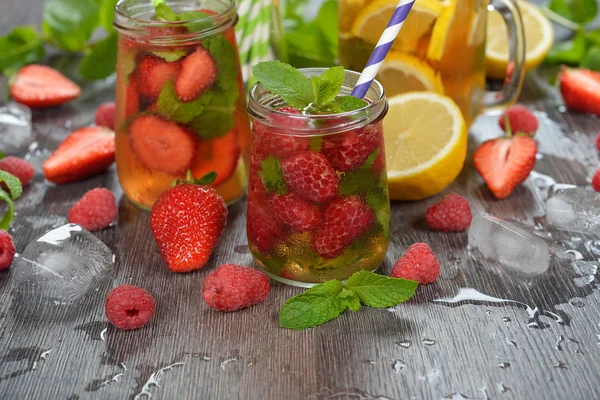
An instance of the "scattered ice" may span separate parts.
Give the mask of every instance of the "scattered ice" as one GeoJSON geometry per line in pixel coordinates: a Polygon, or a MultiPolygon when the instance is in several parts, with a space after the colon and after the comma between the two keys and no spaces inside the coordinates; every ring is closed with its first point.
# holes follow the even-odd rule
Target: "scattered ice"
{"type": "Polygon", "coordinates": [[[397,361],[396,359],[392,365],[392,366],[395,373],[400,373],[404,370],[405,370],[407,365],[406,364],[404,361],[398,359],[397,361]]]}
{"type": "Polygon", "coordinates": [[[574,187],[570,185],[555,185],[552,189],[546,204],[546,214],[548,223],[557,229],[591,235],[600,236],[600,193],[595,192],[581,187],[574,187]]]}
{"type": "Polygon", "coordinates": [[[472,222],[468,234],[469,246],[485,258],[498,263],[501,267],[526,279],[532,278],[547,271],[550,263],[550,246],[548,242],[526,226],[515,222],[511,222],[489,215],[485,214],[476,216],[472,222]]]}
{"type": "Polygon", "coordinates": [[[0,106],[0,150],[6,154],[19,154],[27,152],[30,145],[34,140],[34,135],[31,122],[31,111],[28,107],[12,102],[0,106]]]}
{"type": "Polygon", "coordinates": [[[79,300],[105,280],[110,277],[113,271],[114,257],[110,249],[92,234],[75,224],[68,224],[47,233],[30,243],[11,268],[16,284],[16,291],[28,305],[62,305],[71,304],[79,300]]]}

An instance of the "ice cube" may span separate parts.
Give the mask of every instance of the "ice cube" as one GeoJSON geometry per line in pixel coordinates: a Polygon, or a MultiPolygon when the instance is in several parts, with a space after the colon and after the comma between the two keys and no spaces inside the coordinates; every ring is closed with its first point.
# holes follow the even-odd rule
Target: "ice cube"
{"type": "Polygon", "coordinates": [[[546,204],[546,217],[549,224],[557,229],[596,236],[600,236],[600,193],[592,191],[582,187],[578,187],[570,185],[556,185],[551,188],[548,200],[546,204]]]}
{"type": "Polygon", "coordinates": [[[14,102],[10,102],[0,106],[0,150],[6,154],[23,154],[27,152],[29,146],[34,140],[34,134],[32,128],[32,121],[31,110],[27,107],[14,102]]]}
{"type": "Polygon", "coordinates": [[[515,273],[524,279],[529,279],[548,271],[551,255],[551,246],[549,242],[527,226],[522,224],[501,219],[491,215],[477,215],[472,221],[468,234],[469,246],[486,259],[494,262],[507,271],[515,273]]]}
{"type": "Polygon", "coordinates": [[[88,231],[75,224],[67,224],[48,232],[29,244],[16,260],[12,268],[12,272],[15,282],[15,288],[21,299],[30,305],[70,305],[81,299],[88,293],[113,275],[114,256],[111,250],[101,241],[88,231]]]}

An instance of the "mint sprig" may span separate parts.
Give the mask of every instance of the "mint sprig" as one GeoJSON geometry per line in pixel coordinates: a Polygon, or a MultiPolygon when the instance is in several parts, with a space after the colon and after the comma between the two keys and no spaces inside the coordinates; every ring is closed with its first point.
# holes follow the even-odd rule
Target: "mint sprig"
{"type": "Polygon", "coordinates": [[[287,189],[279,161],[279,160],[271,155],[261,162],[261,170],[259,174],[263,182],[264,187],[268,192],[276,194],[285,194],[287,191],[287,189]]]}
{"type": "Polygon", "coordinates": [[[413,296],[418,285],[415,281],[394,278],[377,274],[370,271],[358,271],[349,278],[345,285],[337,280],[330,280],[315,286],[285,302],[280,311],[280,326],[289,329],[300,330],[320,325],[337,317],[347,309],[358,311],[364,305],[376,308],[383,308],[392,307],[407,300],[413,296]]]}
{"type": "Polygon", "coordinates": [[[0,171],[0,183],[4,183],[8,189],[8,193],[0,188],[0,200],[4,201],[7,204],[8,208],[5,214],[0,219],[0,229],[7,230],[13,219],[14,213],[14,205],[13,200],[17,199],[22,193],[22,186],[20,180],[8,172],[0,171]]]}

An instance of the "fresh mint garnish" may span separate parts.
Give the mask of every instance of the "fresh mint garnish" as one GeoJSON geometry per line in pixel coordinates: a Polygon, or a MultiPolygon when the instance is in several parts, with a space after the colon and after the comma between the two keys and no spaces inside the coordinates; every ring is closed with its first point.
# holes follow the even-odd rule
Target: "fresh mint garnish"
{"type": "Polygon", "coordinates": [[[324,105],[334,100],[339,93],[340,90],[344,81],[344,68],[339,66],[326,70],[320,77],[316,76],[311,76],[310,81],[313,89],[314,97],[313,105],[318,106],[324,105]]]}
{"type": "Polygon", "coordinates": [[[268,156],[262,163],[261,166],[261,170],[259,174],[267,191],[272,193],[279,194],[285,194],[287,190],[280,164],[278,159],[272,156],[268,156]]]}
{"type": "Polygon", "coordinates": [[[190,21],[185,24],[189,32],[196,32],[206,28],[206,22],[199,21],[211,15],[210,14],[202,11],[188,11],[177,14],[167,5],[165,0],[153,0],[153,3],[157,20],[167,22],[176,22],[180,21],[183,22],[190,21]]]}
{"type": "Polygon", "coordinates": [[[345,95],[347,96],[337,96],[334,100],[327,104],[323,107],[323,111],[331,113],[342,113],[357,110],[364,107],[369,104],[365,100],[357,98],[353,96],[345,95]]]}
{"type": "Polygon", "coordinates": [[[159,95],[157,103],[158,113],[178,123],[187,123],[203,112],[205,103],[206,93],[198,98],[190,102],[182,102],[177,95],[174,82],[170,81],[164,85],[159,95]]]}
{"type": "Polygon", "coordinates": [[[354,311],[360,310],[361,304],[377,308],[391,307],[407,300],[414,295],[418,284],[413,281],[384,276],[368,271],[358,271],[349,278],[345,285],[337,280],[330,280],[312,287],[305,292],[292,298],[285,302],[280,311],[280,327],[298,330],[314,327],[320,325],[337,317],[347,309],[354,311]]]}
{"type": "Polygon", "coordinates": [[[13,200],[17,199],[22,193],[22,186],[20,180],[16,177],[9,173],[4,171],[0,171],[0,183],[4,183],[8,189],[8,193],[0,188],[0,200],[4,201],[7,204],[8,208],[6,212],[0,220],[0,229],[7,230],[13,219],[14,213],[14,205],[13,200]]]}
{"type": "Polygon", "coordinates": [[[117,32],[112,32],[108,37],[93,44],[81,61],[79,69],[79,72],[82,77],[89,80],[102,79],[111,74],[115,71],[115,66],[117,62],[117,53],[115,50],[118,45],[118,36],[117,32]]]}
{"type": "Polygon", "coordinates": [[[8,35],[0,37],[0,52],[3,56],[0,59],[0,71],[9,68],[17,68],[28,63],[33,63],[37,62],[43,58],[45,54],[43,45],[34,28],[30,27],[15,27],[8,35]]]}
{"type": "Polygon", "coordinates": [[[156,18],[158,21],[173,22],[178,21],[178,16],[171,9],[166,3],[165,0],[154,0],[153,2],[155,10],[156,18]]]}

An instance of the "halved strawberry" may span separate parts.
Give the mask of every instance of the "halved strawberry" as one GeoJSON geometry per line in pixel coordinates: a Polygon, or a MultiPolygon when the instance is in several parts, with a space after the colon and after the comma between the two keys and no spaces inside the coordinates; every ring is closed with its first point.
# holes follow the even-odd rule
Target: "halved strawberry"
{"type": "Polygon", "coordinates": [[[514,136],[494,139],[484,142],[475,152],[473,157],[474,165],[496,198],[501,199],[506,198],[520,184],[527,179],[535,164],[536,159],[537,147],[535,140],[527,136],[514,136]]]}
{"type": "Polygon", "coordinates": [[[217,77],[217,66],[210,52],[200,45],[199,45],[196,50],[181,61],[181,71],[176,81],[175,85],[176,91],[181,100],[185,102],[195,99],[211,86],[215,81],[217,77]]]}
{"type": "Polygon", "coordinates": [[[44,162],[42,166],[46,179],[52,182],[59,184],[71,182],[86,178],[104,171],[113,163],[115,150],[114,132],[104,127],[96,126],[91,126],[79,129],[70,134],[60,145],[48,159],[44,162]]]}
{"type": "Polygon", "coordinates": [[[139,93],[151,100],[158,97],[164,85],[168,82],[175,79],[180,71],[181,65],[179,61],[172,62],[168,62],[158,57],[150,55],[147,55],[142,58],[137,67],[137,74],[139,82],[138,87],[139,93]]]}
{"type": "Polygon", "coordinates": [[[179,175],[185,173],[189,167],[194,156],[195,146],[195,138],[180,126],[173,122],[165,120],[155,115],[144,115],[135,119],[129,126],[129,137],[131,148],[141,163],[147,168],[154,171],[161,171],[170,175],[179,175]]]}
{"type": "Polygon", "coordinates": [[[56,70],[47,66],[32,64],[20,69],[11,85],[10,90],[11,95],[15,101],[33,108],[41,108],[59,105],[76,98],[80,96],[81,90],[79,86],[56,70]]]}
{"type": "Polygon", "coordinates": [[[585,69],[572,69],[564,67],[560,75],[560,90],[564,101],[567,107],[572,110],[593,113],[600,116],[600,73],[585,69]]]}
{"type": "Polygon", "coordinates": [[[218,175],[211,185],[217,186],[226,181],[234,172],[239,160],[241,150],[237,138],[237,132],[234,127],[231,131],[224,136],[207,141],[199,139],[197,141],[195,156],[192,162],[191,170],[195,176],[203,176],[209,172],[214,171],[218,175]]]}

